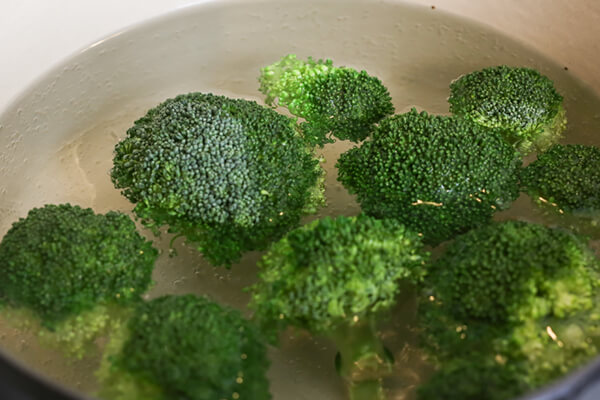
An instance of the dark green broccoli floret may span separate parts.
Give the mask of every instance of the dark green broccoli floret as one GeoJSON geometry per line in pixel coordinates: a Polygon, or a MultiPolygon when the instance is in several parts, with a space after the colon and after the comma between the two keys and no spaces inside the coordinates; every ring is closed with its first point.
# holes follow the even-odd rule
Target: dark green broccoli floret
{"type": "Polygon", "coordinates": [[[512,399],[530,389],[520,378],[525,371],[517,369],[511,369],[499,364],[493,360],[486,360],[457,358],[448,362],[425,383],[417,388],[417,400],[507,400],[512,399]]]}
{"type": "Polygon", "coordinates": [[[562,105],[563,97],[555,90],[552,81],[535,70],[528,68],[509,67],[504,65],[485,69],[466,74],[450,84],[451,94],[448,100],[450,104],[450,111],[486,127],[498,130],[508,142],[514,145],[516,149],[525,154],[535,151],[543,151],[559,140],[566,126],[566,113],[562,105]]]}
{"type": "MultiPolygon", "coordinates": [[[[528,390],[537,388],[562,376],[592,359],[600,349],[600,303],[596,295],[590,308],[582,308],[562,316],[548,314],[544,316],[523,318],[518,322],[492,322],[480,319],[458,318],[451,315],[452,311],[451,306],[438,299],[423,306],[421,310],[421,318],[424,328],[424,345],[431,357],[442,371],[459,360],[482,365],[497,364],[510,371],[521,371],[518,375],[522,387],[528,390]]],[[[485,385],[484,381],[469,383],[474,386],[485,385]]],[[[577,294],[573,290],[565,296],[577,294]]],[[[594,277],[596,287],[599,281],[594,277]]]]}
{"type": "Polygon", "coordinates": [[[429,359],[437,370],[417,389],[417,400],[443,399],[448,400],[509,400],[532,389],[532,385],[527,378],[526,366],[522,353],[519,349],[508,346],[500,346],[499,338],[510,338],[512,325],[505,323],[493,323],[474,320],[461,320],[452,316],[452,306],[441,300],[439,294],[434,292],[436,296],[429,294],[419,306],[419,317],[422,329],[422,344],[429,359]],[[510,348],[510,361],[505,355],[510,348]]]}
{"type": "Polygon", "coordinates": [[[43,334],[52,337],[59,342],[63,342],[80,355],[83,343],[107,325],[110,305],[130,303],[137,300],[150,286],[153,267],[158,254],[157,250],[136,231],[135,225],[129,217],[120,213],[95,214],[92,210],[66,204],[58,205],[48,205],[30,210],[27,216],[14,223],[0,243],[0,299],[10,310],[21,309],[41,322],[48,331],[43,334]]]}
{"type": "Polygon", "coordinates": [[[600,298],[597,292],[600,285],[600,264],[583,238],[567,231],[524,222],[508,221],[476,229],[456,238],[430,270],[431,292],[421,311],[426,347],[441,369],[422,391],[422,399],[430,399],[426,394],[449,387],[445,379],[453,379],[452,383],[457,389],[448,399],[472,398],[478,393],[480,400],[502,400],[538,387],[555,379],[592,358],[600,348],[600,298]],[[499,371],[500,382],[511,382],[517,392],[497,392],[489,390],[488,371],[499,371]],[[458,369],[464,369],[462,377],[458,369]]]}
{"type": "Polygon", "coordinates": [[[339,169],[339,179],[351,193],[356,193],[363,212],[378,218],[396,218],[412,229],[423,234],[426,242],[434,244],[474,227],[488,222],[495,211],[507,208],[518,195],[518,169],[522,163],[515,150],[496,133],[458,117],[434,116],[414,110],[408,113],[384,119],[375,130],[371,139],[341,155],[337,165],[339,169]]]}
{"type": "Polygon", "coordinates": [[[486,320],[490,322],[516,322],[529,318],[538,318],[550,315],[562,317],[583,309],[589,309],[593,306],[594,292],[597,282],[597,260],[581,238],[567,231],[518,221],[507,221],[489,225],[469,232],[456,238],[437,261],[433,269],[436,291],[455,317],[461,319],[468,318],[486,320]]]}
{"type": "Polygon", "coordinates": [[[421,310],[426,327],[426,348],[438,367],[438,371],[420,389],[419,400],[429,400],[437,390],[440,397],[449,400],[471,398],[479,400],[507,400],[552,382],[588,362],[600,351],[600,303],[596,297],[593,309],[586,309],[564,317],[548,316],[535,319],[531,318],[518,323],[509,324],[475,320],[457,320],[450,316],[448,308],[439,303],[421,310]],[[499,390],[496,385],[502,386],[504,381],[505,390],[499,390]]]}
{"type": "Polygon", "coordinates": [[[266,354],[266,347],[257,330],[236,311],[221,306],[205,298],[192,295],[179,296],[164,296],[140,305],[132,312],[132,316],[119,335],[114,337],[110,343],[98,375],[102,385],[101,394],[104,398],[112,400],[201,400],[212,399],[267,400],[271,398],[266,373],[269,364],[266,354]]]}
{"type": "Polygon", "coordinates": [[[264,248],[272,240],[278,238],[298,223],[301,215],[314,209],[323,202],[321,190],[322,172],[319,163],[298,132],[294,120],[253,102],[200,93],[191,93],[168,100],[151,110],[127,131],[127,137],[116,146],[111,176],[115,187],[124,189],[122,193],[135,205],[134,211],[147,226],[169,225],[169,231],[185,236],[187,240],[196,244],[201,252],[215,265],[229,264],[237,260],[243,252],[264,248]]]}
{"type": "Polygon", "coordinates": [[[291,113],[306,120],[301,126],[307,139],[316,144],[322,145],[333,140],[327,137],[328,133],[342,140],[360,141],[365,139],[371,132],[377,122],[386,116],[393,114],[394,110],[389,92],[377,78],[370,76],[364,71],[359,71],[346,67],[334,67],[331,60],[314,60],[310,58],[306,61],[299,60],[292,54],[284,57],[279,61],[262,69],[260,79],[260,91],[266,95],[266,103],[287,107],[291,113]]]}
{"type": "Polygon", "coordinates": [[[378,378],[388,367],[383,346],[375,333],[375,315],[380,311],[388,309],[392,306],[399,291],[399,281],[414,283],[420,282],[425,274],[424,261],[426,255],[421,252],[420,237],[393,220],[378,220],[362,215],[355,217],[324,218],[292,231],[280,241],[274,244],[259,264],[261,269],[259,282],[251,288],[253,294],[251,304],[256,311],[255,318],[264,326],[277,325],[280,329],[289,325],[331,337],[341,353],[341,375],[347,379],[354,399],[376,400],[382,396],[378,378]]]}
{"type": "Polygon", "coordinates": [[[524,190],[537,200],[556,204],[558,208],[568,212],[593,210],[600,211],[600,148],[582,145],[555,145],[547,151],[537,156],[537,160],[527,166],[521,173],[521,184],[524,190]]]}

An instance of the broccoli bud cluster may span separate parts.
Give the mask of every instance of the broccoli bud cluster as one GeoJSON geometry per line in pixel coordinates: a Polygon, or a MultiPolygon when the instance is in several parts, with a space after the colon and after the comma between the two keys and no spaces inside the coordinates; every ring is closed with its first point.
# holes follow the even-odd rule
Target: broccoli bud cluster
{"type": "Polygon", "coordinates": [[[311,190],[319,184],[322,173],[319,163],[299,133],[293,120],[250,101],[232,99],[211,94],[191,93],[168,100],[151,110],[128,130],[127,137],[116,145],[111,177],[116,187],[135,205],[134,212],[149,226],[169,225],[169,232],[180,234],[198,245],[201,252],[215,265],[228,264],[238,260],[241,254],[250,250],[261,249],[296,225],[304,211],[324,201],[311,190]]]}
{"type": "Polygon", "coordinates": [[[260,79],[260,91],[267,96],[265,102],[287,107],[292,114],[307,120],[301,124],[306,139],[315,144],[321,145],[334,141],[326,135],[330,134],[342,140],[360,141],[365,139],[372,131],[376,123],[386,116],[393,114],[394,108],[388,91],[378,78],[369,75],[364,71],[359,71],[346,67],[335,67],[331,60],[314,60],[310,58],[306,61],[298,60],[295,55],[290,54],[273,64],[262,69],[260,79]]]}
{"type": "Polygon", "coordinates": [[[421,281],[425,274],[424,264],[425,257],[421,252],[421,241],[418,236],[394,220],[387,219],[379,220],[362,214],[356,217],[323,218],[290,232],[281,240],[273,245],[260,262],[260,281],[252,287],[253,296],[251,306],[257,310],[256,317],[259,321],[274,321],[284,326],[290,324],[316,332],[326,332],[335,328],[337,324],[353,323],[373,315],[379,310],[388,308],[392,305],[399,290],[398,281],[405,280],[416,283],[421,281]]]}
{"type": "Polygon", "coordinates": [[[498,131],[522,153],[527,154],[536,151],[544,151],[559,140],[566,126],[566,113],[562,105],[563,97],[555,90],[552,80],[533,69],[501,65],[472,72],[457,79],[450,84],[451,94],[448,100],[450,104],[450,111],[474,122],[498,131]]]}
{"type": "Polygon", "coordinates": [[[14,223],[0,243],[0,300],[13,307],[24,307],[34,312],[46,326],[51,327],[65,318],[90,310],[99,304],[126,303],[137,300],[150,287],[152,270],[158,253],[151,243],[137,233],[134,223],[127,215],[112,211],[105,214],[95,214],[92,210],[66,204],[48,205],[30,210],[27,216],[14,223]]]}
{"type": "Polygon", "coordinates": [[[376,332],[376,316],[394,306],[401,284],[418,285],[426,274],[425,263],[428,254],[423,251],[420,237],[392,219],[378,220],[362,214],[355,217],[322,218],[289,233],[272,247],[260,262],[259,282],[251,287],[252,297],[250,306],[256,310],[255,318],[267,333],[275,326],[275,332],[289,325],[329,337],[339,350],[339,373],[347,382],[350,398],[354,400],[384,400],[381,378],[390,372],[391,362],[383,345],[376,332]]]}
{"type": "Polygon", "coordinates": [[[425,400],[437,398],[458,399],[470,398],[497,400],[508,399],[545,384],[588,361],[600,348],[600,303],[598,293],[600,286],[600,264],[584,238],[567,231],[519,221],[506,221],[473,230],[456,238],[429,270],[430,297],[424,303],[421,312],[426,346],[440,369],[421,389],[419,398],[425,400]],[[490,390],[490,382],[500,390],[490,390]],[[447,379],[454,379],[451,386],[447,379]]]}
{"type": "Polygon", "coordinates": [[[339,174],[338,178],[351,193],[355,193],[363,211],[369,215],[379,218],[396,218],[416,232],[422,233],[426,242],[436,244],[474,227],[487,223],[496,211],[508,208],[519,192],[518,175],[521,159],[516,151],[494,132],[458,117],[436,116],[414,110],[410,112],[383,119],[369,140],[342,154],[338,162],[339,174]]]}
{"type": "Polygon", "coordinates": [[[70,356],[83,357],[93,346],[94,339],[121,318],[121,308],[141,300],[141,295],[147,291],[152,283],[151,276],[158,252],[149,241],[137,233],[134,222],[126,215],[112,211],[105,214],[95,214],[92,210],[66,204],[60,204],[31,209],[27,216],[15,222],[0,242],[0,303],[5,304],[4,315],[18,327],[23,323],[41,325],[39,333],[45,343],[60,348],[70,356]]]}
{"type": "Polygon", "coordinates": [[[271,399],[265,374],[269,365],[265,346],[257,329],[242,317],[239,312],[221,306],[203,297],[186,295],[182,296],[163,296],[141,304],[131,312],[131,316],[119,335],[115,335],[104,358],[99,376],[103,386],[103,396],[116,400],[159,400],[182,399],[194,400],[217,399],[265,400],[271,399]]]}
{"type": "Polygon", "coordinates": [[[554,203],[562,210],[572,212],[600,211],[600,148],[596,147],[576,144],[570,145],[562,145],[558,144],[553,146],[547,151],[538,155],[537,160],[528,165],[521,173],[521,184],[525,191],[539,200],[540,196],[545,202],[554,203]]]}

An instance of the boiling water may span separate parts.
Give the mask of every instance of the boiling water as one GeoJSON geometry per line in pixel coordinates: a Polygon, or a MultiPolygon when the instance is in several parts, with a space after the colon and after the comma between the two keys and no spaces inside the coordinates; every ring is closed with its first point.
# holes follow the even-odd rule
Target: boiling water
{"type": "MultiPolygon", "coordinates": [[[[413,11],[404,20],[421,22],[401,24],[395,34],[409,38],[412,45],[403,47],[401,52],[395,47],[379,71],[374,68],[370,72],[379,76],[390,89],[398,112],[403,112],[415,106],[433,113],[447,114],[448,82],[460,74],[481,67],[500,63],[534,66],[553,78],[559,91],[564,95],[569,124],[564,143],[600,144],[600,99],[560,66],[554,65],[538,55],[493,32],[457,19],[413,11]],[[428,56],[443,48],[452,55],[452,62],[441,65],[428,61],[428,56]],[[491,43],[484,56],[477,45],[469,43],[491,43]],[[406,66],[401,60],[411,58],[423,61],[406,66]],[[387,68],[395,62],[404,69],[387,68]]],[[[142,97],[126,97],[113,107],[106,108],[87,129],[68,132],[69,139],[49,160],[42,170],[24,180],[37,193],[33,197],[28,190],[3,203],[3,229],[29,208],[51,202],[69,202],[92,208],[97,212],[112,210],[130,211],[132,206],[112,185],[109,175],[113,148],[134,120],[143,115],[148,108],[177,93],[189,91],[180,81],[160,86],[157,90],[142,97]],[[57,183],[62,191],[56,192],[57,183]]],[[[187,246],[180,240],[175,243],[176,257],[168,257],[169,234],[156,238],[144,231],[162,251],[154,273],[155,284],[147,298],[168,294],[194,293],[208,296],[219,302],[236,308],[249,315],[246,305],[250,297],[243,289],[255,282],[260,252],[244,255],[242,262],[230,269],[214,268],[205,262],[197,251],[187,246]]],[[[270,371],[271,389],[275,400],[345,400],[344,387],[333,366],[335,348],[325,339],[290,330],[282,334],[280,347],[269,349],[272,363],[270,371]]],[[[413,399],[415,387],[432,371],[424,356],[416,346],[416,337],[412,326],[416,313],[414,297],[411,293],[399,296],[398,304],[382,324],[380,335],[395,357],[394,373],[385,383],[390,399],[413,399]]],[[[64,359],[59,352],[40,345],[35,336],[36,328],[18,329],[0,317],[0,344],[11,353],[47,376],[86,393],[93,393],[97,385],[93,374],[100,358],[94,355],[78,361],[64,359]]],[[[329,144],[319,152],[325,157],[327,206],[308,219],[329,215],[355,215],[360,211],[357,203],[336,180],[335,163],[340,153],[352,147],[348,142],[329,144]]],[[[240,80],[221,80],[212,85],[203,85],[202,90],[261,101],[255,88],[256,67],[241,70],[241,76],[248,75],[250,84],[240,86],[240,80]]],[[[510,210],[497,215],[497,219],[515,218],[539,222],[545,222],[526,196],[521,196],[510,210]]],[[[355,59],[349,56],[342,62],[363,69],[361,61],[370,55],[362,51],[355,59]]]]}

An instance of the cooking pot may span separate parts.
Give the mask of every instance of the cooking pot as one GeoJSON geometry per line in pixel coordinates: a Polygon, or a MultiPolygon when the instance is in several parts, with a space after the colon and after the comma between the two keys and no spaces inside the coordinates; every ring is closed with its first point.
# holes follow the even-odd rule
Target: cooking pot
{"type": "MultiPolygon", "coordinates": [[[[132,207],[111,184],[109,176],[112,148],[129,126],[149,108],[174,95],[194,91],[207,91],[261,101],[257,83],[258,69],[291,52],[303,57],[332,58],[336,64],[365,69],[382,80],[390,90],[398,113],[416,105],[433,113],[447,113],[448,83],[457,76],[490,65],[504,64],[532,66],[552,78],[565,98],[570,125],[566,141],[598,145],[600,73],[595,57],[598,53],[596,17],[600,18],[600,7],[587,0],[568,3],[531,0],[524,4],[511,0],[502,2],[446,0],[440,4],[425,1],[309,0],[262,1],[222,0],[193,5],[141,22],[168,9],[158,2],[137,2],[133,12],[122,13],[117,2],[96,2],[103,19],[115,14],[120,24],[138,23],[118,31],[100,40],[98,27],[81,28],[86,33],[61,48],[63,53],[87,42],[94,43],[60,62],[50,49],[58,45],[44,36],[25,35],[22,41],[46,49],[33,53],[33,58],[15,58],[24,52],[3,44],[16,61],[9,65],[0,106],[6,104],[0,117],[0,234],[31,208],[48,203],[70,202],[105,212],[111,209],[130,211],[132,207]],[[25,64],[55,65],[26,89],[22,89],[42,67],[15,74],[25,64]]],[[[0,399],[80,399],[95,388],[91,376],[95,360],[66,362],[54,351],[36,343],[33,333],[0,326],[0,399]]],[[[344,399],[344,392],[330,363],[336,351],[324,340],[300,334],[283,340],[282,349],[271,351],[273,366],[270,374],[274,399],[344,399]]],[[[244,261],[249,267],[235,266],[229,271],[204,265],[197,254],[181,245],[178,258],[161,258],[152,295],[193,292],[207,294],[219,301],[243,309],[248,297],[240,290],[252,282],[257,254],[250,254],[244,261]]],[[[427,370],[418,349],[404,350],[404,343],[414,344],[416,338],[397,333],[390,349],[397,353],[398,379],[390,384],[391,398],[409,398],[427,370]]],[[[600,399],[600,389],[593,388],[600,373],[600,360],[528,398],[535,399],[600,399]]],[[[331,199],[328,213],[353,215],[359,210],[351,197],[343,193],[331,199]]],[[[349,146],[342,143],[324,153],[331,170],[338,153],[349,146]]],[[[71,21],[78,19],[63,10],[34,14],[48,22],[65,12],[71,21]]],[[[397,306],[397,315],[410,315],[410,304],[397,306]]],[[[335,173],[329,173],[328,186],[336,188],[335,173]]],[[[404,316],[390,321],[390,327],[403,324],[404,316]]],[[[168,5],[188,5],[191,1],[177,1],[168,5]]]]}

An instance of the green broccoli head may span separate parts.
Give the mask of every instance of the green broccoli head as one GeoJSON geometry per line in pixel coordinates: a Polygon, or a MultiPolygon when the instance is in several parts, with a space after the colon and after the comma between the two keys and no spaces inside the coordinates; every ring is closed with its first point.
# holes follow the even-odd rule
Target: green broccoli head
{"type": "Polygon", "coordinates": [[[275,322],[281,327],[291,325],[321,333],[334,330],[339,325],[353,325],[392,305],[399,290],[399,281],[420,282],[425,274],[424,263],[425,256],[421,251],[420,238],[393,220],[377,220],[364,215],[353,217],[322,218],[291,232],[281,240],[274,244],[259,264],[261,269],[259,282],[251,288],[252,296],[251,307],[256,310],[255,319],[264,322],[275,322]]]}
{"type": "Polygon", "coordinates": [[[556,204],[559,209],[569,212],[577,212],[600,211],[600,148],[582,145],[557,145],[553,146],[544,153],[538,155],[537,160],[527,166],[521,173],[521,184],[524,190],[538,201],[556,204]]]}
{"type": "Polygon", "coordinates": [[[501,400],[515,397],[552,382],[588,362],[597,355],[600,348],[600,303],[595,299],[593,308],[575,312],[563,317],[549,316],[525,319],[517,323],[502,323],[478,320],[458,320],[449,315],[449,310],[443,303],[431,304],[423,311],[425,346],[439,369],[422,388],[424,395],[418,399],[430,399],[436,389],[444,393],[453,385],[456,392],[446,398],[476,398],[480,400],[501,400]],[[490,385],[494,386],[505,382],[507,393],[490,389],[490,385]]]}
{"type": "Polygon", "coordinates": [[[11,312],[40,322],[43,326],[42,334],[54,342],[68,347],[67,351],[81,357],[85,346],[96,334],[107,326],[112,305],[123,305],[139,300],[140,296],[150,287],[152,270],[158,253],[149,242],[137,233],[134,222],[127,216],[117,212],[96,215],[92,210],[66,204],[58,205],[48,205],[30,210],[27,216],[14,223],[0,243],[0,299],[11,312]]]}
{"type": "Polygon", "coordinates": [[[64,318],[92,309],[98,304],[125,303],[138,299],[150,286],[154,262],[158,254],[157,250],[136,231],[135,225],[129,217],[120,213],[95,214],[92,210],[66,204],[58,205],[48,205],[30,210],[27,216],[14,223],[0,243],[0,298],[13,307],[23,307],[33,310],[49,327],[64,318]]]}
{"type": "Polygon", "coordinates": [[[493,323],[515,323],[532,318],[536,319],[551,316],[562,318],[579,311],[592,309],[595,299],[594,294],[598,286],[598,262],[584,239],[567,231],[519,221],[508,221],[485,226],[468,232],[456,238],[437,261],[432,269],[432,280],[438,300],[442,301],[451,315],[460,320],[481,320],[493,323]]]}
{"type": "Polygon", "coordinates": [[[536,388],[549,383],[580,367],[594,358],[600,350],[600,302],[596,296],[593,308],[570,314],[564,317],[551,316],[535,320],[529,320],[513,329],[509,334],[496,339],[493,346],[504,359],[519,361],[525,366],[527,383],[532,387],[536,388]]]}
{"type": "Polygon", "coordinates": [[[441,304],[425,307],[425,346],[439,369],[422,388],[421,400],[431,399],[435,390],[440,390],[440,397],[450,399],[475,398],[479,400],[502,400],[512,398],[552,382],[588,362],[597,355],[600,348],[600,303],[595,299],[593,308],[575,312],[564,317],[550,316],[526,319],[518,323],[508,324],[477,320],[458,320],[449,315],[448,308],[441,304]],[[498,389],[490,390],[498,383],[501,387],[503,381],[508,392],[504,393],[498,389]],[[443,396],[451,387],[455,387],[455,393],[443,396]]]}
{"type": "Polygon", "coordinates": [[[364,71],[359,71],[346,67],[334,67],[331,60],[314,60],[310,58],[306,61],[298,60],[295,55],[290,54],[273,64],[262,69],[260,79],[260,91],[267,96],[266,104],[277,104],[288,108],[291,113],[306,120],[302,125],[304,134],[312,143],[322,145],[333,140],[327,137],[329,133],[341,140],[362,141],[369,135],[377,122],[386,116],[393,114],[394,110],[389,92],[377,78],[370,76],[364,71]]]}
{"type": "MultiPolygon", "coordinates": [[[[600,304],[596,295],[592,306],[560,316],[549,315],[524,317],[519,321],[503,322],[478,319],[458,318],[452,315],[452,305],[438,299],[421,305],[420,320],[423,331],[423,345],[432,360],[439,370],[444,370],[459,359],[477,366],[495,365],[508,371],[517,369],[524,389],[517,394],[542,386],[562,376],[587,362],[599,353],[600,345],[600,304]]],[[[486,381],[470,382],[473,386],[486,386],[486,381]]]]}
{"type": "Polygon", "coordinates": [[[162,400],[181,399],[194,400],[217,399],[236,399],[266,400],[271,398],[266,373],[269,364],[266,354],[266,347],[257,330],[236,311],[221,306],[205,298],[192,295],[179,296],[164,296],[139,305],[133,312],[128,322],[110,344],[98,374],[102,386],[101,395],[108,400],[162,400]]]}
{"type": "Polygon", "coordinates": [[[363,215],[352,217],[323,218],[290,232],[273,246],[260,262],[259,282],[251,287],[252,297],[250,307],[256,309],[255,318],[265,331],[278,330],[290,325],[329,337],[334,343],[339,352],[338,372],[346,380],[350,399],[384,400],[380,379],[391,371],[391,362],[376,331],[376,314],[393,306],[402,282],[413,284],[421,282],[425,274],[424,260],[428,254],[423,253],[420,237],[393,220],[379,220],[363,215]]]}
{"type": "Polygon", "coordinates": [[[543,151],[559,140],[566,126],[566,113],[562,105],[563,97],[555,90],[552,81],[535,70],[528,68],[510,67],[502,65],[473,72],[463,76],[452,82],[450,86],[451,94],[448,100],[451,112],[482,125],[499,131],[508,142],[514,145],[516,149],[525,154],[535,151],[543,151]]]}
{"type": "MultiPolygon", "coordinates": [[[[417,390],[417,400],[439,399],[456,400],[468,399],[477,400],[504,400],[511,399],[534,388],[527,377],[527,366],[522,352],[514,346],[502,345],[502,340],[510,337],[513,325],[505,323],[493,323],[486,321],[457,319],[452,314],[452,305],[448,303],[437,293],[421,301],[419,308],[419,316],[421,332],[421,345],[436,370],[417,390]]],[[[434,275],[440,271],[432,271],[434,275]]]]}
{"type": "Polygon", "coordinates": [[[431,294],[421,305],[420,318],[423,330],[424,345],[440,369],[422,389],[422,400],[431,398],[436,389],[443,393],[453,385],[457,392],[447,398],[477,398],[481,400],[490,400],[510,398],[548,383],[590,360],[600,350],[600,305],[598,294],[600,264],[582,238],[566,231],[523,222],[507,221],[471,231],[457,238],[452,242],[430,270],[431,294]],[[489,388],[497,383],[501,386],[512,387],[505,395],[489,388]]]}
{"type": "Polygon", "coordinates": [[[339,172],[338,178],[349,191],[356,194],[363,212],[378,218],[396,218],[413,230],[422,233],[426,242],[436,244],[468,229],[487,223],[495,211],[507,208],[518,195],[518,170],[521,164],[520,158],[516,151],[494,132],[458,117],[434,116],[414,109],[410,112],[384,119],[376,129],[371,139],[341,155],[337,165],[339,172]]]}
{"type": "Polygon", "coordinates": [[[228,264],[238,260],[243,252],[264,248],[272,239],[277,239],[299,222],[300,216],[323,202],[322,190],[314,190],[322,184],[322,171],[318,161],[300,135],[293,120],[250,101],[232,99],[211,94],[191,93],[168,100],[151,110],[127,131],[127,137],[116,146],[111,176],[114,184],[135,205],[134,212],[147,226],[154,227],[168,224],[170,232],[183,235],[191,242],[195,242],[202,253],[215,265],[228,264]]]}
{"type": "Polygon", "coordinates": [[[531,389],[522,378],[524,371],[516,367],[502,365],[492,360],[473,358],[455,358],[445,364],[417,389],[417,400],[506,400],[511,399],[531,389]]]}

